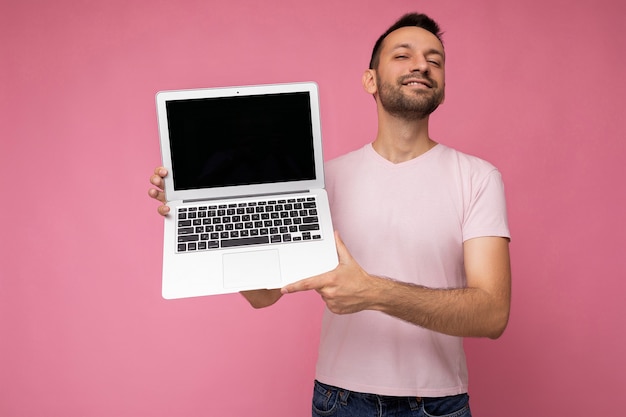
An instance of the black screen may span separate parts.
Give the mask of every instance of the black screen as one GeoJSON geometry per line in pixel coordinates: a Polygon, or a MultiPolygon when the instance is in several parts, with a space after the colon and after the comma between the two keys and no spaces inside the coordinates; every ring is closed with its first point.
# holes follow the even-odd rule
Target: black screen
{"type": "Polygon", "coordinates": [[[174,188],[179,190],[281,182],[314,179],[313,137],[309,94],[304,92],[262,95],[176,100],[166,102],[172,162],[174,188]]]}

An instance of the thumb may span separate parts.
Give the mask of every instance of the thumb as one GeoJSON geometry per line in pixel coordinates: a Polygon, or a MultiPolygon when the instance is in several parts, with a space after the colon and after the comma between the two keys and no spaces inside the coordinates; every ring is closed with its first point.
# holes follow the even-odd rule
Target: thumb
{"type": "Polygon", "coordinates": [[[335,237],[337,252],[339,258],[339,262],[344,263],[349,260],[353,258],[342,240],[338,231],[334,231],[335,237]]]}

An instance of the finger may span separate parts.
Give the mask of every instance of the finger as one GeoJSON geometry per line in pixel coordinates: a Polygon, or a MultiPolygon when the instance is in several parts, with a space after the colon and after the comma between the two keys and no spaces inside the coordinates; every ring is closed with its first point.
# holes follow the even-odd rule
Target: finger
{"type": "Polygon", "coordinates": [[[166,199],[165,194],[163,191],[152,188],[148,190],[148,193],[150,197],[155,199],[163,203],[166,203],[166,199]]]}
{"type": "Polygon", "coordinates": [[[335,237],[337,252],[339,259],[340,263],[344,263],[352,259],[352,257],[350,253],[341,238],[338,231],[335,231],[335,237]]]}
{"type": "Polygon", "coordinates": [[[164,216],[168,214],[170,211],[170,207],[166,205],[162,205],[157,208],[158,213],[164,216]]]}
{"type": "Polygon", "coordinates": [[[168,172],[164,167],[159,167],[155,168],[154,173],[150,178],[150,182],[154,185],[162,189],[164,189],[164,183],[163,178],[167,176],[168,172]]]}
{"type": "Polygon", "coordinates": [[[164,182],[163,178],[159,175],[155,174],[150,177],[150,183],[160,188],[160,189],[164,189],[164,182]]]}
{"type": "Polygon", "coordinates": [[[320,289],[323,287],[321,276],[316,276],[311,278],[307,278],[293,283],[281,288],[281,293],[284,294],[320,289]]]}
{"type": "Polygon", "coordinates": [[[155,168],[154,173],[154,174],[163,178],[166,176],[167,176],[167,170],[163,167],[162,166],[155,168]]]}

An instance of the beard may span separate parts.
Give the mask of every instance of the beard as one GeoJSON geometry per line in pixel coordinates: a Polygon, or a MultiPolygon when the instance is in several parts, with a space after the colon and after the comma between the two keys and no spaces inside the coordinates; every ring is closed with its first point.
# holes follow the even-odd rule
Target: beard
{"type": "Polygon", "coordinates": [[[424,119],[437,109],[443,100],[444,94],[443,88],[438,88],[438,83],[427,77],[422,76],[422,78],[429,82],[432,88],[425,90],[419,89],[410,91],[410,94],[405,94],[402,90],[402,85],[405,78],[416,78],[412,76],[399,77],[397,85],[393,85],[390,83],[383,83],[378,74],[376,74],[379,98],[382,106],[388,113],[400,118],[411,121],[424,119]]]}

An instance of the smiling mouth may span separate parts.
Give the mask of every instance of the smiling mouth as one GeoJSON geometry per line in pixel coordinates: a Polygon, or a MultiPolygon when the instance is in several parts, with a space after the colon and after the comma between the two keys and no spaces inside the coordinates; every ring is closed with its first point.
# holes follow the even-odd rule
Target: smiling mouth
{"type": "Polygon", "coordinates": [[[433,88],[435,83],[426,77],[414,74],[408,74],[400,79],[402,86],[423,86],[429,88],[433,88]]]}
{"type": "Polygon", "coordinates": [[[432,85],[426,81],[424,80],[416,80],[413,79],[409,80],[405,80],[402,84],[402,85],[409,86],[424,86],[430,88],[432,88],[432,85]]]}

